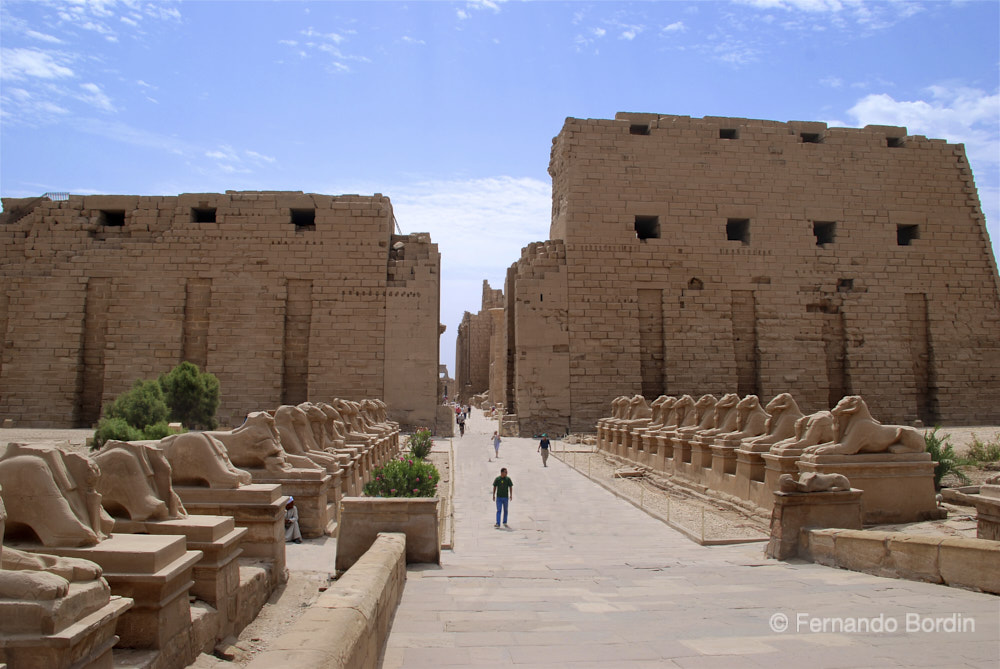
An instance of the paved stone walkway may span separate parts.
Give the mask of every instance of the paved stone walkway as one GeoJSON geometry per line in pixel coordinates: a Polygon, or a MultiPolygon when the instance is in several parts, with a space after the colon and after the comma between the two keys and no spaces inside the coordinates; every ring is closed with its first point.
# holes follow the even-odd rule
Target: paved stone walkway
{"type": "Polygon", "coordinates": [[[842,667],[1000,667],[1000,598],[946,587],[877,577],[805,563],[792,564],[764,559],[761,544],[703,548],[551,458],[543,469],[534,440],[504,438],[499,461],[490,462],[493,425],[476,410],[463,439],[455,437],[455,549],[443,553],[441,566],[412,565],[385,653],[383,667],[687,667],[803,667],[807,669],[842,667]],[[495,529],[491,482],[504,465],[515,484],[508,529],[495,529]],[[850,624],[877,626],[881,623],[889,632],[851,633],[850,624]],[[937,618],[940,632],[907,631],[907,625],[934,625],[937,618]],[[948,621],[966,625],[964,632],[946,632],[948,621]],[[784,615],[789,629],[775,632],[779,627],[784,615]]]}

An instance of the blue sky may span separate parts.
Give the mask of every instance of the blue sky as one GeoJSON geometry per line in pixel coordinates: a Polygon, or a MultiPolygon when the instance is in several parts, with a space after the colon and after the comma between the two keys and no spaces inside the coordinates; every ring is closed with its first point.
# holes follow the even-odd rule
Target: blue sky
{"type": "Polygon", "coordinates": [[[497,289],[523,246],[548,237],[551,185],[547,172],[550,144],[566,117],[612,118],[617,111],[823,121],[837,126],[906,125],[911,133],[966,143],[995,251],[1000,243],[1000,4],[994,0],[963,2],[871,2],[867,0],[749,0],[729,2],[242,2],[106,0],[0,2],[0,196],[25,197],[49,192],[144,194],[269,190],[389,195],[403,232],[429,231],[442,252],[442,360],[454,374],[454,338],[463,310],[478,311],[483,278],[497,289]]]}

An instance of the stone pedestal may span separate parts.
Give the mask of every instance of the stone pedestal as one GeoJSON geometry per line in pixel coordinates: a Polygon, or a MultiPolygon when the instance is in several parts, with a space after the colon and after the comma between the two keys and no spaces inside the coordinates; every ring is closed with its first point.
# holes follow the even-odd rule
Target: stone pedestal
{"type": "Polygon", "coordinates": [[[251,484],[234,489],[214,489],[202,487],[175,486],[174,490],[180,497],[187,511],[196,515],[221,515],[234,517],[236,526],[249,530],[241,545],[243,556],[272,560],[274,574],[279,584],[287,579],[285,564],[284,515],[288,497],[282,491],[281,484],[251,484]]]}
{"type": "Polygon", "coordinates": [[[977,538],[996,541],[1000,541],[1000,485],[987,484],[981,486],[979,495],[974,496],[974,501],[977,511],[977,538]]]}
{"type": "Polygon", "coordinates": [[[690,440],[690,456],[691,460],[688,475],[693,480],[702,484],[708,485],[708,472],[711,470],[712,464],[711,438],[704,439],[695,437],[690,440]]]}
{"type": "Polygon", "coordinates": [[[761,508],[767,508],[762,498],[763,493],[771,497],[770,491],[764,492],[765,468],[764,453],[745,450],[739,448],[735,449],[736,462],[736,495],[751,502],[761,508]]]}
{"type": "Polygon", "coordinates": [[[336,570],[348,570],[370,547],[380,532],[400,532],[406,535],[406,563],[440,563],[440,532],[438,518],[438,498],[409,498],[347,497],[342,500],[342,516],[341,537],[337,540],[336,555],[336,570]]]}
{"type": "Polygon", "coordinates": [[[0,667],[8,665],[13,669],[113,669],[111,650],[120,638],[114,633],[117,622],[132,604],[130,599],[111,595],[110,588],[104,579],[89,582],[72,583],[66,596],[52,600],[24,600],[0,599],[0,667]]]}
{"type": "Polygon", "coordinates": [[[774,500],[773,492],[779,490],[779,482],[781,475],[788,474],[797,479],[799,474],[798,463],[801,453],[792,453],[779,455],[772,453],[762,453],[761,456],[765,463],[764,482],[763,490],[760,496],[761,508],[768,511],[773,508],[774,500]]]}
{"type": "Polygon", "coordinates": [[[743,497],[742,493],[747,486],[740,486],[737,480],[736,470],[737,466],[737,458],[735,446],[714,444],[711,447],[711,470],[708,481],[709,487],[731,495],[743,497]]]}
{"type": "Polygon", "coordinates": [[[773,493],[774,499],[771,517],[770,537],[766,552],[767,557],[785,559],[798,555],[800,531],[804,528],[829,528],[862,529],[862,490],[852,489],[848,491],[801,493],[788,493],[777,491],[773,493]]]}
{"type": "Polygon", "coordinates": [[[339,500],[340,477],[342,469],[332,474],[322,470],[294,469],[289,477],[275,477],[273,472],[261,469],[246,469],[252,476],[254,483],[267,484],[279,484],[283,493],[294,497],[296,506],[299,510],[299,527],[304,538],[315,538],[327,535],[333,535],[336,527],[336,505],[339,500]]]}
{"type": "Polygon", "coordinates": [[[886,453],[846,455],[823,455],[805,454],[798,460],[798,473],[837,473],[845,475],[853,486],[865,492],[862,502],[863,520],[867,524],[916,522],[944,517],[945,512],[937,507],[933,476],[934,464],[929,453],[894,454],[886,453]]]}
{"type": "Polygon", "coordinates": [[[219,638],[224,638],[233,632],[233,626],[237,613],[237,595],[239,587],[239,564],[237,558],[242,554],[241,543],[249,531],[245,528],[236,528],[233,517],[227,516],[192,515],[187,518],[162,521],[135,521],[116,519],[115,532],[120,533],[160,535],[181,535],[185,537],[188,551],[201,551],[203,558],[193,567],[192,576],[194,581],[190,593],[209,604],[219,612],[221,619],[219,638]]]}
{"type": "Polygon", "coordinates": [[[187,551],[185,537],[174,535],[155,536],[147,535],[112,534],[109,538],[93,546],[72,548],[35,545],[16,546],[23,550],[88,560],[100,565],[113,594],[134,599],[133,606],[118,619],[116,630],[121,648],[154,649],[177,661],[190,662],[194,655],[190,645],[191,612],[188,595],[193,582],[192,573],[194,566],[202,557],[201,551],[187,551]]]}

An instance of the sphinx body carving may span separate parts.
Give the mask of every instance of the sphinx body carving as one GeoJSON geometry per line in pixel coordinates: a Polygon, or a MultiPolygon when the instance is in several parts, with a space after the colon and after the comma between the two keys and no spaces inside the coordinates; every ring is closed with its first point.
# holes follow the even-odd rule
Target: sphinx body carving
{"type": "Polygon", "coordinates": [[[240,468],[263,469],[276,476],[286,476],[292,474],[295,468],[304,469],[320,469],[313,461],[306,457],[288,454],[284,449],[273,417],[266,412],[252,412],[247,417],[243,425],[233,430],[205,433],[223,443],[233,465],[240,468]]]}
{"type": "Polygon", "coordinates": [[[118,441],[109,441],[92,457],[102,471],[96,486],[102,497],[102,505],[111,515],[137,521],[160,520],[186,517],[187,513],[172,486],[172,469],[163,450],[156,446],[118,441]]]}
{"type": "Polygon", "coordinates": [[[52,446],[11,443],[0,451],[0,487],[6,490],[8,521],[7,532],[29,530],[46,546],[74,547],[95,545],[109,535],[115,521],[102,509],[101,496],[96,487],[100,472],[96,464],[85,456],[52,446]]]}
{"type": "Polygon", "coordinates": [[[767,452],[777,443],[795,436],[795,424],[804,415],[790,393],[781,393],[772,399],[767,405],[765,410],[769,415],[765,428],[764,434],[748,439],[743,439],[742,448],[754,452],[767,452]]]}
{"type": "Polygon", "coordinates": [[[822,411],[802,417],[795,422],[795,434],[791,437],[776,443],[771,449],[772,453],[780,455],[796,455],[802,453],[805,448],[816,445],[832,442],[836,436],[835,422],[832,413],[828,411],[822,411]]]}
{"type": "Polygon", "coordinates": [[[208,433],[185,433],[166,437],[159,442],[159,447],[163,450],[172,469],[172,480],[175,485],[193,486],[226,489],[232,489],[251,483],[251,475],[233,465],[223,444],[208,433]]]}
{"type": "Polygon", "coordinates": [[[779,489],[783,492],[799,492],[803,493],[845,491],[851,489],[850,483],[845,475],[834,473],[826,473],[808,472],[800,475],[797,481],[791,474],[782,474],[779,479],[779,489]]]}
{"type": "MultiPolygon", "coordinates": [[[[68,593],[70,583],[92,581],[98,579],[102,573],[101,567],[92,562],[74,558],[63,558],[49,555],[29,553],[10,548],[5,548],[0,542],[0,599],[9,599],[35,601],[52,600],[63,597],[68,593]]],[[[3,490],[0,486],[0,540],[4,536],[7,514],[3,499],[3,490]]]]}
{"type": "Polygon", "coordinates": [[[859,396],[849,396],[843,398],[831,411],[836,427],[836,436],[833,443],[823,443],[803,449],[805,453],[820,455],[852,455],[862,453],[917,453],[925,451],[925,441],[920,432],[913,427],[890,425],[884,425],[873,418],[864,400],[859,396]]]}

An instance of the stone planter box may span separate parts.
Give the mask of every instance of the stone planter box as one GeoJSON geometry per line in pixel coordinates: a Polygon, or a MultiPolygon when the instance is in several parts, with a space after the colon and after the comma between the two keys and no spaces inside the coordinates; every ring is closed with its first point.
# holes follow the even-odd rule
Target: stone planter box
{"type": "Polygon", "coordinates": [[[406,498],[344,497],[341,501],[340,518],[337,543],[336,568],[339,571],[348,569],[371,547],[380,531],[406,534],[406,563],[440,563],[440,539],[438,517],[439,498],[406,498]]]}

